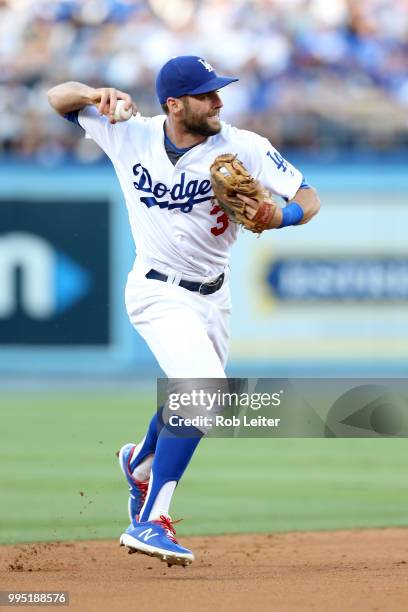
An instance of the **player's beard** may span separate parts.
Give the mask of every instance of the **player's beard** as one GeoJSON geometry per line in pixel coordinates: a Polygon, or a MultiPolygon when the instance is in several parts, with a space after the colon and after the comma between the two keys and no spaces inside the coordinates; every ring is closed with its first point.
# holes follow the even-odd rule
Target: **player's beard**
{"type": "Polygon", "coordinates": [[[210,125],[208,115],[200,115],[192,111],[187,99],[185,99],[184,106],[185,112],[184,123],[184,127],[186,131],[192,134],[207,137],[218,134],[221,130],[221,126],[218,120],[217,125],[210,125]]]}

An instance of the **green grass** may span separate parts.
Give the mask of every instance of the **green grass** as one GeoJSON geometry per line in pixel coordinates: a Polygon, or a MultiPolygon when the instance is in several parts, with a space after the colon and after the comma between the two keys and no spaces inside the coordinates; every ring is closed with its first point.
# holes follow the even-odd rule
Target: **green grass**
{"type": "MultiPolygon", "coordinates": [[[[408,525],[407,439],[208,439],[201,444],[177,490],[172,508],[173,516],[187,519],[179,526],[179,534],[198,534],[331,529],[408,525]]],[[[152,412],[152,398],[129,394],[109,393],[102,395],[80,393],[68,395],[1,395],[0,506],[0,541],[4,543],[60,539],[87,539],[117,537],[127,525],[127,489],[114,453],[125,442],[140,439],[152,412]]]]}

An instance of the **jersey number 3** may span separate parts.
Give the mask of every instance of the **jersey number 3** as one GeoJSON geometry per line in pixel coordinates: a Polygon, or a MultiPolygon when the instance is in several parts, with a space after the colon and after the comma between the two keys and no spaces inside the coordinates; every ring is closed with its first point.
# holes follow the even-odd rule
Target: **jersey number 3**
{"type": "Polygon", "coordinates": [[[218,236],[225,232],[229,225],[229,220],[227,214],[221,209],[219,205],[214,205],[209,213],[212,215],[217,215],[216,220],[216,225],[210,230],[213,235],[218,236]]]}

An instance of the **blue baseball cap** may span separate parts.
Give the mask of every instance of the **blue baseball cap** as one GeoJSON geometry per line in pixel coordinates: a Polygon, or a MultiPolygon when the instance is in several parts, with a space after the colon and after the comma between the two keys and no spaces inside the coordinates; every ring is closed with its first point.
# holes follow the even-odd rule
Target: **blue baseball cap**
{"type": "Polygon", "coordinates": [[[156,81],[156,89],[159,100],[161,104],[165,103],[169,97],[179,98],[184,95],[196,95],[206,93],[220,89],[231,83],[240,80],[237,78],[218,76],[212,66],[202,58],[197,56],[179,56],[171,59],[162,67],[158,74],[156,81]]]}

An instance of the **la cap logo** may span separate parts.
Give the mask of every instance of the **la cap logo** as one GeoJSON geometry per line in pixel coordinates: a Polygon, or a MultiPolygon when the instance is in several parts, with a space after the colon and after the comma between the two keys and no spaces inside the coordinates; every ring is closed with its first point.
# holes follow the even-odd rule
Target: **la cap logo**
{"type": "Polygon", "coordinates": [[[207,71],[212,72],[214,71],[214,68],[206,61],[202,59],[198,59],[198,63],[199,61],[204,67],[207,71]]]}

